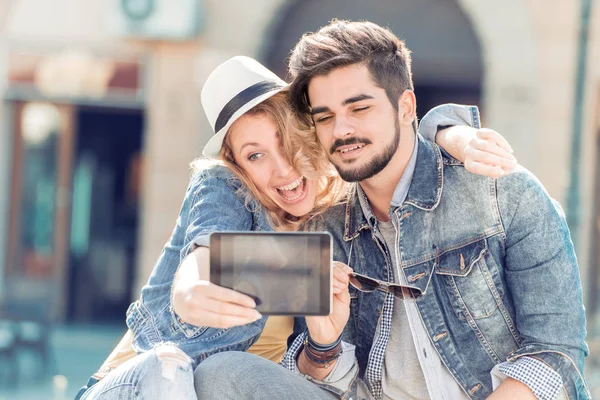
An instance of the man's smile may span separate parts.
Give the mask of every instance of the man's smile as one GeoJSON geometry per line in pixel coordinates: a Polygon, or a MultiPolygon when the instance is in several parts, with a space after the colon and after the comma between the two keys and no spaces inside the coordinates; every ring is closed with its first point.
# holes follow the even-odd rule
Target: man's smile
{"type": "Polygon", "coordinates": [[[353,160],[361,154],[366,145],[367,144],[361,143],[359,144],[355,144],[339,147],[336,150],[336,152],[342,160],[347,161],[353,160]]]}

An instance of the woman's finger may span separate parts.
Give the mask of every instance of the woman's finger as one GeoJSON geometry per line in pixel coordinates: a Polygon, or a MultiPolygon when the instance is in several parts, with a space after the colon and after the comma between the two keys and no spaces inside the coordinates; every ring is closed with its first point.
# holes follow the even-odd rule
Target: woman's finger
{"type": "Polygon", "coordinates": [[[473,148],[465,152],[466,160],[470,158],[474,161],[489,165],[502,167],[506,171],[510,171],[516,167],[517,163],[516,159],[508,159],[491,153],[478,150],[473,148]]]}
{"type": "Polygon", "coordinates": [[[254,318],[250,319],[236,316],[226,315],[220,314],[205,310],[201,318],[197,320],[201,323],[195,323],[192,321],[188,321],[191,323],[198,326],[206,326],[223,329],[230,328],[234,326],[239,326],[248,324],[254,322],[260,318],[254,318]]]}
{"type": "Polygon", "coordinates": [[[231,303],[250,308],[255,308],[256,304],[254,300],[250,297],[234,290],[227,288],[222,287],[211,283],[208,286],[200,287],[203,294],[208,297],[224,302],[231,303]]]}
{"type": "Polygon", "coordinates": [[[465,167],[468,171],[472,173],[490,177],[490,178],[497,179],[507,174],[501,167],[498,166],[488,165],[469,159],[465,161],[465,167]]]}
{"type": "Polygon", "coordinates": [[[469,146],[465,149],[465,153],[468,153],[469,150],[475,149],[484,152],[490,153],[507,159],[516,161],[516,158],[509,152],[492,141],[479,139],[474,139],[470,141],[469,146]]]}
{"type": "Polygon", "coordinates": [[[220,301],[209,297],[201,299],[195,304],[198,308],[200,312],[208,312],[226,316],[239,317],[248,320],[255,320],[261,317],[261,314],[253,308],[241,306],[237,304],[220,301]]]}
{"type": "Polygon", "coordinates": [[[480,139],[488,140],[493,142],[503,149],[510,153],[513,153],[513,149],[505,138],[497,132],[491,129],[484,128],[477,130],[476,136],[480,139]]]}

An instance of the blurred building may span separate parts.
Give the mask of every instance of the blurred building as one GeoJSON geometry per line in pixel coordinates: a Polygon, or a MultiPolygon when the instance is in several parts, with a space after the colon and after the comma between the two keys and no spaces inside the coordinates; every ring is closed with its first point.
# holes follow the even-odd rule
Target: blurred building
{"type": "MultiPolygon", "coordinates": [[[[122,320],[127,303],[137,297],[174,225],[189,177],[188,163],[196,157],[211,133],[199,103],[199,90],[206,76],[219,63],[237,53],[255,57],[284,77],[286,56],[304,31],[314,31],[333,18],[365,19],[388,26],[406,41],[414,56],[413,66],[420,116],[437,103],[448,102],[479,104],[484,123],[509,139],[521,163],[534,172],[564,207],[569,188],[579,36],[581,25],[581,1],[507,0],[499,3],[473,0],[399,0],[393,1],[323,0],[202,0],[89,1],[75,0],[0,0],[0,286],[41,299],[58,320],[95,321],[110,318],[122,320]]],[[[577,235],[577,251],[589,303],[598,281],[600,216],[600,7],[595,7],[590,22],[581,149],[577,161],[580,171],[577,235]]]]}

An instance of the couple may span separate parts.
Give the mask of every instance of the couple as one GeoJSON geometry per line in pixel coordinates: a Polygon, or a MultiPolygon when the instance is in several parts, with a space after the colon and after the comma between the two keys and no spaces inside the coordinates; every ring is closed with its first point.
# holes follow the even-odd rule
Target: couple
{"type": "MultiPolygon", "coordinates": [[[[203,154],[221,159],[227,167],[204,168],[191,180],[177,225],[140,297],[127,312],[128,334],[138,355],[124,362],[84,392],[81,398],[288,398],[309,399],[358,398],[507,398],[590,398],[583,374],[585,323],[577,264],[562,211],[549,197],[539,182],[523,168],[505,175],[514,165],[505,143],[495,132],[480,130],[464,155],[462,150],[473,133],[459,124],[479,125],[476,108],[445,106],[432,110],[421,122],[420,133],[440,141],[446,152],[416,134],[416,101],[413,93],[409,49],[388,30],[367,22],[335,21],[313,34],[305,35],[293,51],[289,67],[293,82],[290,87],[255,62],[237,57],[216,68],[203,89],[203,105],[215,132],[203,154]],[[331,232],[334,239],[334,310],[329,317],[296,318],[294,322],[259,316],[250,297],[208,283],[208,234],[221,230],[273,230],[306,229],[331,232]],[[280,349],[269,358],[278,360],[284,347],[283,367],[256,355],[267,348],[280,349]],[[472,169],[500,179],[481,177],[464,170],[472,169]],[[293,325],[288,347],[284,342],[293,325]],[[407,296],[409,286],[418,296],[407,296]]],[[[117,348],[108,361],[109,370],[129,355],[117,348]]]]}

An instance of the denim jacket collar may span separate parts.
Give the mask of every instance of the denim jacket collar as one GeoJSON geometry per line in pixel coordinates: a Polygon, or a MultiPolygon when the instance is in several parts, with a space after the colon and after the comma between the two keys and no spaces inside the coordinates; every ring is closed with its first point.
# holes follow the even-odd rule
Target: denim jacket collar
{"type": "Polygon", "coordinates": [[[416,165],[413,177],[405,203],[427,211],[433,211],[438,205],[442,196],[443,184],[443,158],[439,147],[433,143],[426,140],[418,134],[419,145],[416,165]]]}
{"type": "MultiPolygon", "coordinates": [[[[432,211],[437,207],[440,201],[443,187],[443,162],[442,155],[439,148],[434,144],[425,140],[420,135],[416,135],[419,142],[415,170],[404,205],[409,204],[426,211],[432,211]]],[[[349,241],[358,236],[359,232],[364,229],[370,229],[371,227],[363,212],[360,202],[359,196],[364,195],[357,182],[346,204],[346,213],[344,235],[344,240],[349,241]]]]}

